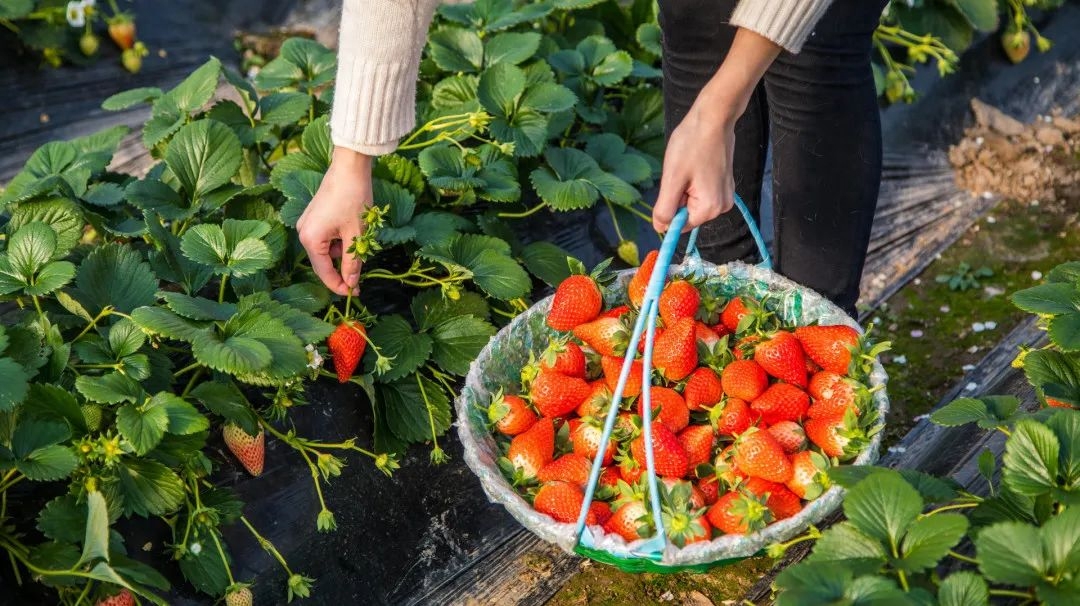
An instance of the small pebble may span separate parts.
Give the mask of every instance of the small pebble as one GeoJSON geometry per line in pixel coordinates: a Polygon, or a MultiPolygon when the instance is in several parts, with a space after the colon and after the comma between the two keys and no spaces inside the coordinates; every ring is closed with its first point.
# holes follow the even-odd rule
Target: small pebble
{"type": "Polygon", "coordinates": [[[964,390],[965,391],[972,391],[978,388],[978,384],[974,382],[970,382],[965,385],[964,390]]]}
{"type": "Polygon", "coordinates": [[[892,361],[897,364],[903,365],[907,364],[907,360],[906,355],[898,355],[893,357],[892,361]]]}
{"type": "Polygon", "coordinates": [[[930,415],[928,414],[921,414],[914,417],[913,416],[913,421],[918,422],[927,419],[929,419],[930,415]]]}
{"type": "Polygon", "coordinates": [[[977,146],[981,146],[984,142],[984,138],[980,136],[975,139],[975,143],[977,146]]]}
{"type": "Polygon", "coordinates": [[[971,325],[972,331],[976,333],[980,333],[986,330],[985,324],[981,322],[976,322],[971,325]]]}
{"type": "Polygon", "coordinates": [[[915,278],[912,282],[916,285],[920,285],[921,283],[921,279],[919,278],[915,278]]]}
{"type": "Polygon", "coordinates": [[[913,338],[919,338],[923,337],[924,334],[922,330],[915,329],[910,332],[910,336],[913,338]]]}
{"type": "Polygon", "coordinates": [[[1036,77],[1033,77],[1033,83],[1038,84],[1040,83],[1040,79],[1038,76],[1034,76],[1036,77]]]}
{"type": "Polygon", "coordinates": [[[890,453],[895,453],[900,454],[906,452],[906,447],[900,446],[891,446],[887,448],[890,453]]]}
{"type": "Polygon", "coordinates": [[[994,224],[997,222],[996,221],[995,217],[991,216],[989,216],[986,218],[986,222],[990,224],[994,224]]]}
{"type": "Polygon", "coordinates": [[[984,323],[986,330],[991,330],[995,329],[997,325],[996,322],[992,321],[988,321],[984,323]]]}
{"type": "Polygon", "coordinates": [[[975,369],[975,365],[971,364],[966,364],[961,367],[964,372],[968,372],[975,369]]]}
{"type": "Polygon", "coordinates": [[[992,286],[988,286],[984,288],[984,293],[989,297],[993,297],[1001,295],[1005,293],[1004,289],[992,286]]]}
{"type": "Polygon", "coordinates": [[[952,310],[951,309],[948,305],[944,305],[939,308],[939,309],[941,313],[948,313],[952,310]]]}
{"type": "Polygon", "coordinates": [[[664,602],[668,602],[674,600],[674,595],[671,591],[667,591],[659,597],[660,601],[664,602]]]}
{"type": "Polygon", "coordinates": [[[1043,115],[1042,120],[1046,123],[1051,123],[1052,121],[1052,117],[1048,115],[1044,116],[1043,115]]]}
{"type": "Polygon", "coordinates": [[[989,191],[987,191],[982,193],[982,198],[988,200],[992,199],[993,197],[993,193],[989,191]]]}
{"type": "Polygon", "coordinates": [[[1039,206],[1039,200],[1033,200],[1030,202],[1030,206],[1034,206],[1035,207],[1039,206]]]}
{"type": "Polygon", "coordinates": [[[1037,281],[1042,279],[1043,275],[1041,272],[1036,270],[1031,272],[1031,279],[1037,281]]]}
{"type": "Polygon", "coordinates": [[[965,350],[969,353],[973,354],[978,352],[980,348],[979,346],[975,345],[974,345],[965,350]]]}

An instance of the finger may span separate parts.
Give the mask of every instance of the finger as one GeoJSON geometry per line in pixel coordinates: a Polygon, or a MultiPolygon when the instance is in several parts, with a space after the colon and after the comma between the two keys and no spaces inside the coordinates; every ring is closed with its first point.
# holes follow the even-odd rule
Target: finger
{"type": "Polygon", "coordinates": [[[349,292],[349,287],[344,281],[336,269],[332,259],[328,254],[308,255],[312,268],[316,274],[329,290],[339,295],[346,296],[349,292]]]}
{"type": "Polygon", "coordinates": [[[341,246],[343,250],[341,257],[341,275],[344,282],[349,288],[353,288],[358,284],[361,262],[354,254],[348,251],[355,239],[362,235],[362,229],[361,223],[355,223],[342,228],[341,246]]]}
{"type": "Polygon", "coordinates": [[[659,233],[666,232],[676,212],[685,202],[685,179],[662,178],[656,203],[653,208],[653,227],[659,233]]]}
{"type": "Polygon", "coordinates": [[[330,244],[329,254],[331,257],[336,259],[341,257],[343,249],[342,242],[339,240],[335,240],[330,244]]]}
{"type": "Polygon", "coordinates": [[[688,218],[686,225],[683,231],[687,232],[719,216],[719,205],[715,198],[698,197],[694,197],[687,200],[688,218]]]}

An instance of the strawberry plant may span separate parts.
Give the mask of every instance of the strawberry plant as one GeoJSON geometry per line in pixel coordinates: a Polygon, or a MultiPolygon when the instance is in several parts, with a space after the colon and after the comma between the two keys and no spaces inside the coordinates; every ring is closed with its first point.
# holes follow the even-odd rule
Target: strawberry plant
{"type": "MultiPolygon", "coordinates": [[[[18,582],[44,582],[66,604],[133,598],[162,603],[167,579],[129,552],[115,526],[120,517],[164,522],[171,531],[166,551],[194,590],[242,604],[254,579],[240,579],[221,528],[241,523],[285,570],[287,600],[312,594],[312,580],[291,565],[249,520],[219,468],[261,474],[272,441],[288,446],[308,466],[320,508],[312,530],[331,532],[337,524],[322,487],[343,472],[343,453],[363,454],[388,476],[410,443],[429,443],[433,463],[447,459],[438,441],[451,424],[450,405],[463,374],[498,326],[528,307],[535,287],[556,284],[571,273],[567,252],[547,242],[525,243],[515,223],[539,212],[609,207],[627,259],[636,262],[632,231],[647,211],[637,190],[657,176],[662,138],[655,21],[651,3],[526,5],[494,1],[442,8],[424,58],[419,127],[375,167],[375,206],[362,217],[368,229],[347,251],[365,260],[359,297],[333,300],[307,264],[293,228],[331,161],[328,116],[337,58],[311,40],[291,39],[251,82],[213,57],[173,89],[143,88],[118,93],[102,103],[107,111],[148,104],[151,112],[139,134],[154,163],[144,174],[117,173],[109,164],[127,130],[121,127],[39,148],[0,194],[0,492],[0,541],[18,582]],[[290,413],[305,402],[305,386],[318,377],[360,385],[373,407],[374,444],[299,436],[290,413]],[[214,100],[219,87],[231,88],[229,100],[214,100]]],[[[549,364],[562,370],[584,362],[570,351],[549,364]]]]}
{"type": "Polygon", "coordinates": [[[1074,604],[1080,596],[1079,510],[1080,471],[1073,446],[1080,438],[1080,320],[1080,262],[1055,267],[1044,284],[1016,292],[1011,299],[1020,309],[1037,314],[1051,341],[1044,348],[1022,351],[1013,365],[1022,368],[1044,407],[1034,412],[1024,412],[1015,396],[962,397],[933,412],[930,421],[948,427],[971,424],[1006,435],[1004,452],[999,461],[989,449],[978,458],[978,468],[988,485],[985,497],[964,490],[954,482],[910,470],[840,467],[828,471],[831,480],[849,488],[844,504],[845,521],[823,531],[812,529],[807,535],[769,549],[773,555],[780,555],[792,544],[805,540],[817,540],[808,559],[780,573],[775,583],[777,604],[807,606],[844,602],[859,603],[936,604],[951,606],[983,605],[1004,600],[1052,605],[1074,604]]]}
{"type": "Polygon", "coordinates": [[[101,39],[94,27],[99,22],[107,27],[107,34],[121,52],[121,63],[131,72],[139,72],[142,57],[148,53],[142,42],[137,41],[134,18],[131,13],[121,11],[114,0],[108,0],[107,6],[99,6],[96,0],[5,0],[0,6],[0,23],[6,32],[16,36],[23,45],[40,54],[46,64],[55,68],[65,63],[82,64],[94,59],[100,47],[101,39]]]}

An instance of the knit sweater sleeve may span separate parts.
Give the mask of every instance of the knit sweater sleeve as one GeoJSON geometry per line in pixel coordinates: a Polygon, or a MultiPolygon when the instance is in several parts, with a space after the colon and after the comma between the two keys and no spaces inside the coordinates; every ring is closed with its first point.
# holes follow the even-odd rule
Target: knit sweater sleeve
{"type": "Polygon", "coordinates": [[[337,77],[330,123],[332,139],[335,145],[370,155],[379,155],[393,152],[399,139],[415,127],[415,101],[419,64],[427,33],[438,0],[344,0],[340,26],[337,77]]]}
{"type": "Polygon", "coordinates": [[[739,0],[730,21],[733,25],[753,31],[772,41],[792,53],[798,53],[815,26],[833,0],[739,0]]]}

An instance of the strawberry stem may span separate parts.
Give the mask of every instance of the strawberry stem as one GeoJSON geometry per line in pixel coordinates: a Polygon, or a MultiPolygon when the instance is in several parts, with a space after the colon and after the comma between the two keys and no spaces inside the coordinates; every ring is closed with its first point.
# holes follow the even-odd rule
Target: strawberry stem
{"type": "Polygon", "coordinates": [[[220,281],[218,301],[220,303],[224,302],[225,291],[228,275],[229,274],[223,274],[220,281]]]}
{"type": "Polygon", "coordinates": [[[267,539],[260,534],[252,525],[245,516],[241,515],[240,519],[259,544],[261,548],[274,557],[291,578],[294,574],[283,557],[274,545],[267,539]]]}
{"type": "Polygon", "coordinates": [[[948,550],[948,555],[960,561],[976,565],[980,564],[979,560],[964,555],[952,550],[948,550]]]}
{"type": "Polygon", "coordinates": [[[932,516],[933,515],[947,511],[973,508],[978,507],[981,503],[981,499],[977,502],[957,503],[937,508],[929,511],[919,516],[920,519],[932,516]]]}
{"type": "Polygon", "coordinates": [[[421,374],[417,373],[415,374],[422,398],[424,402],[428,414],[433,446],[430,457],[432,463],[438,465],[447,462],[449,458],[439,445],[437,439],[437,433],[433,416],[432,407],[425,391],[421,374]]]}

